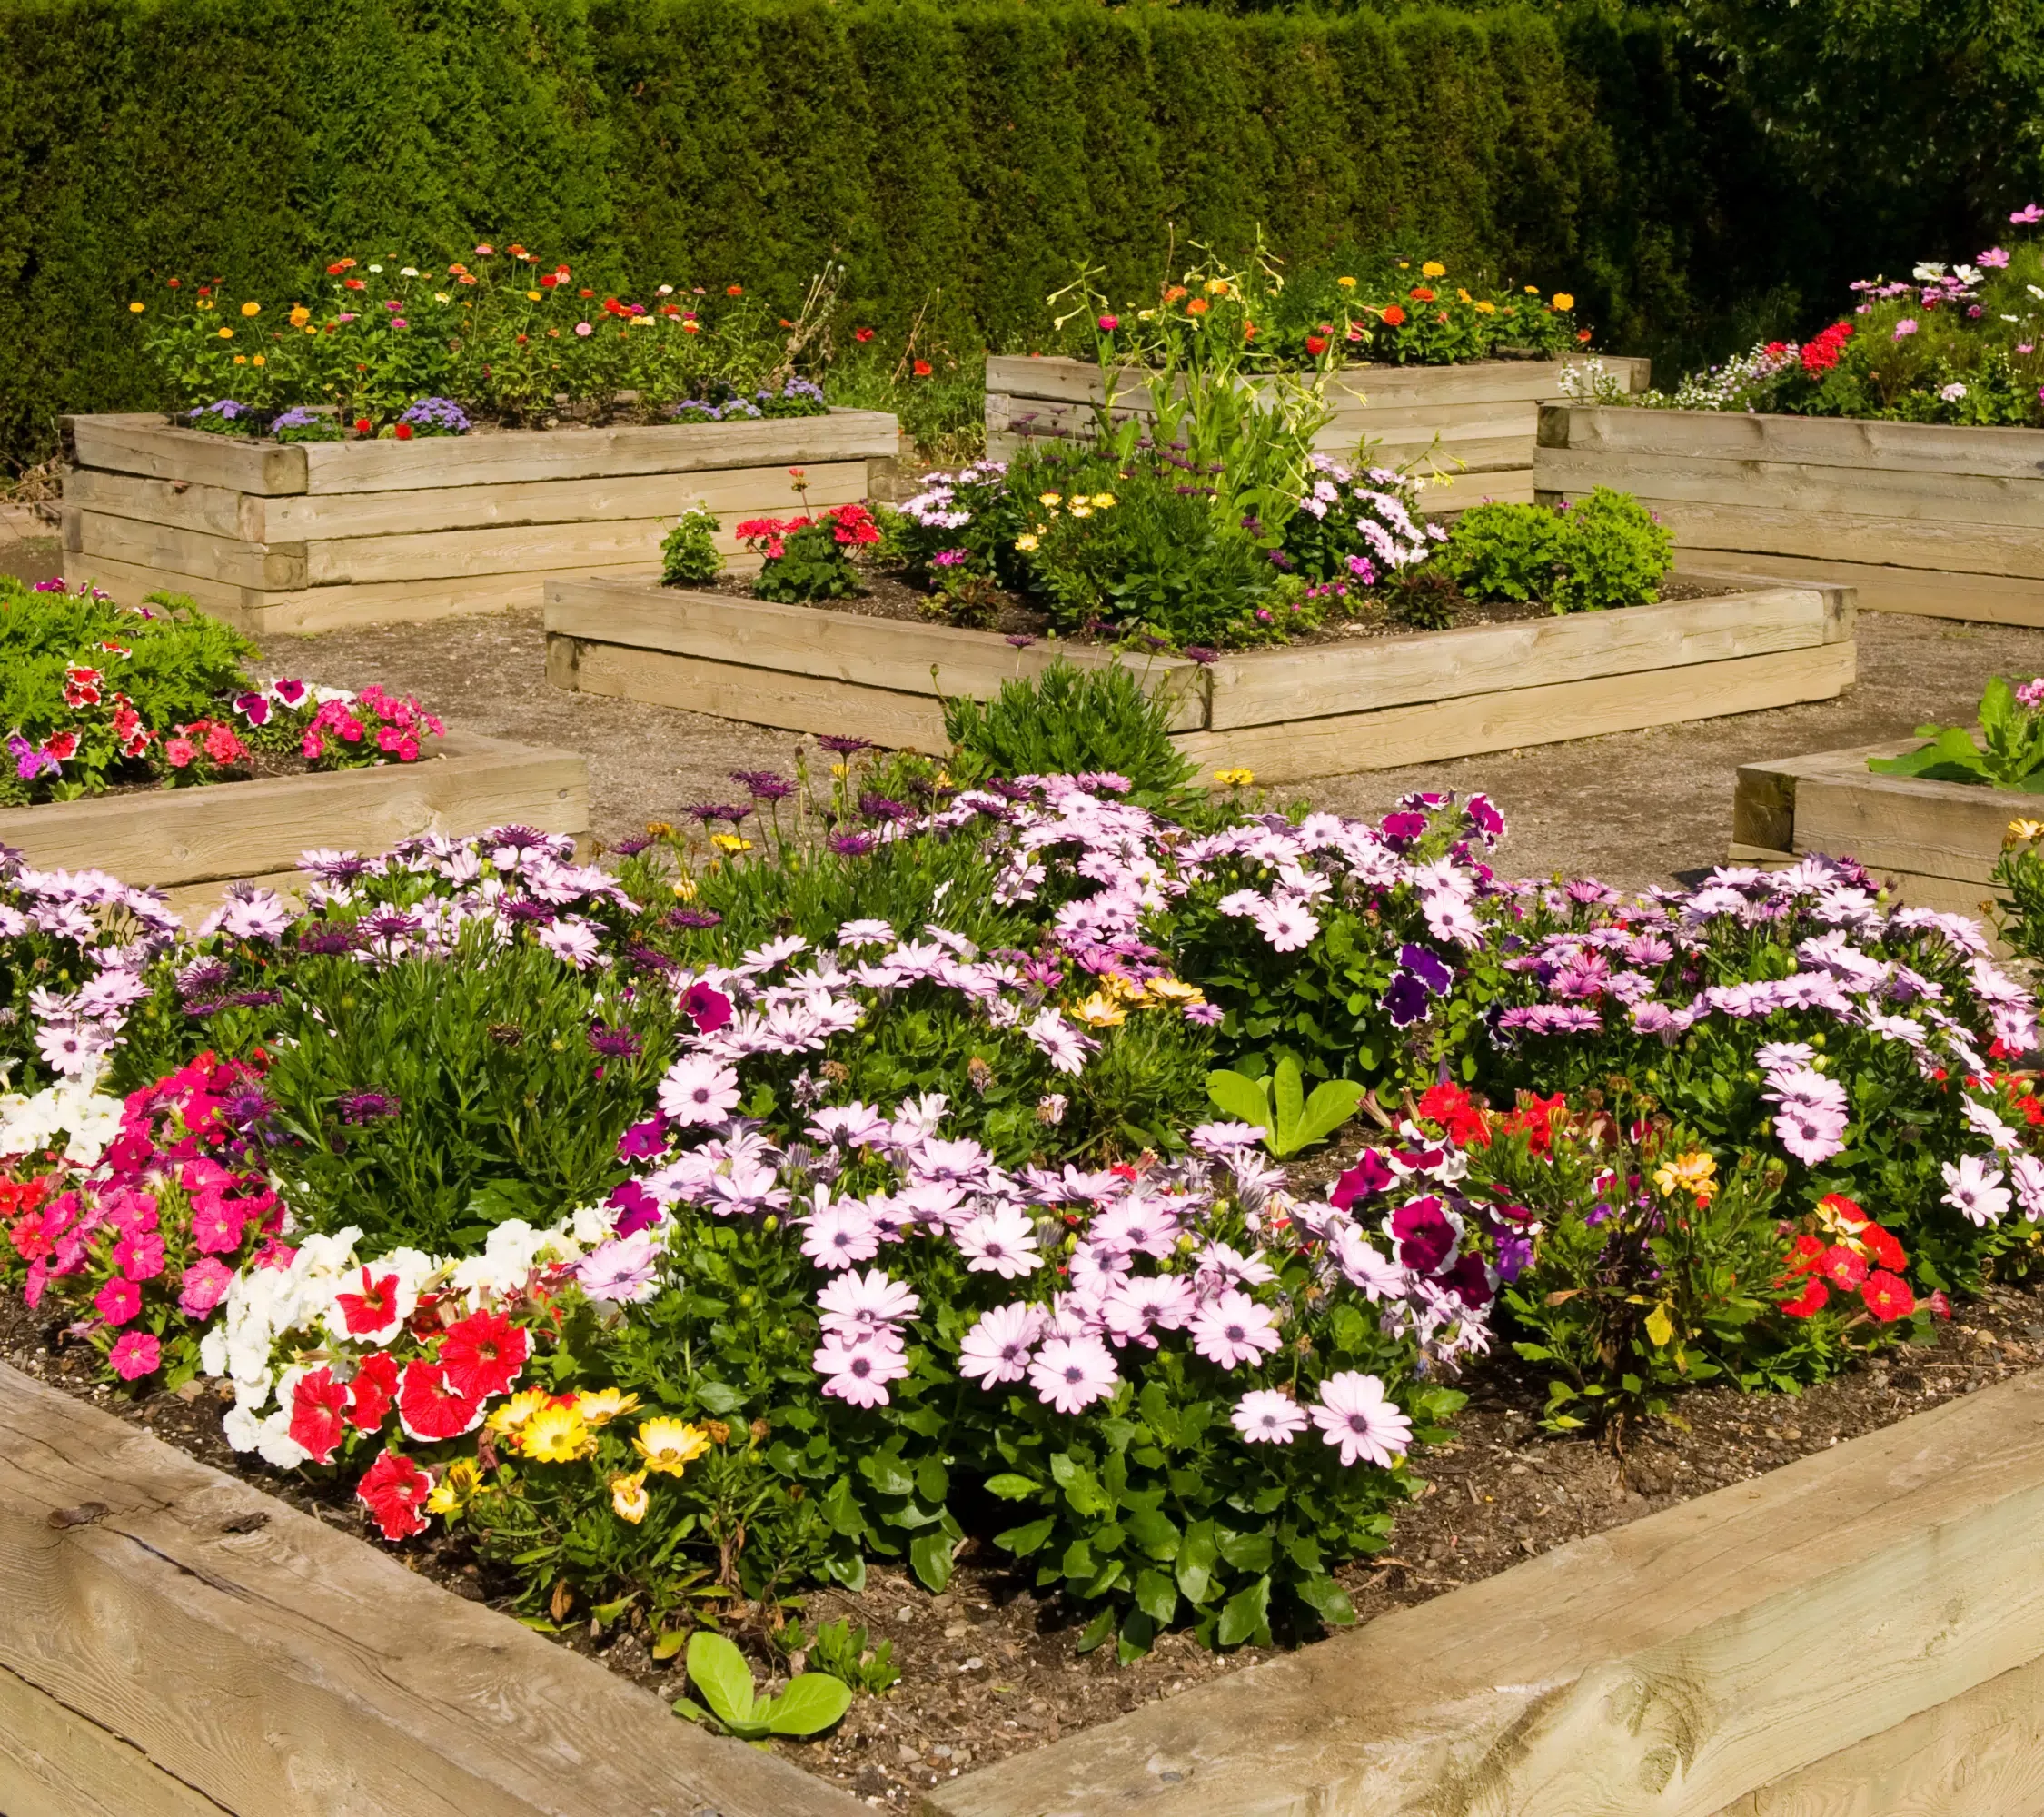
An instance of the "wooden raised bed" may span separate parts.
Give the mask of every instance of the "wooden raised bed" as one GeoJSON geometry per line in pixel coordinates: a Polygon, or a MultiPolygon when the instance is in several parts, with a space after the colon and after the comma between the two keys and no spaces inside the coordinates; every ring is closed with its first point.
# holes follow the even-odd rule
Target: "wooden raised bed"
{"type": "Polygon", "coordinates": [[[438,753],[413,763],[170,789],[142,790],[0,810],[0,844],[18,849],[37,869],[104,869],[132,884],[159,886],[177,907],[217,901],[231,880],[248,879],[283,890],[303,881],[296,859],[307,849],[328,848],[377,853],[423,831],[465,836],[510,823],[581,837],[590,824],[587,769],[580,755],[455,730],[429,746],[438,753]]]}
{"type": "Polygon", "coordinates": [[[1261,1817],[1310,1812],[1316,1817],[1789,1817],[1789,1813],[2029,1817],[2044,1806],[2044,1379],[2033,1375],[1997,1385],[1414,1606],[930,1791],[925,1803],[942,1817],[1261,1817]]]}
{"type": "MultiPolygon", "coordinates": [[[[1533,448],[1540,402],[1562,396],[1560,376],[1572,361],[1502,360],[1446,366],[1356,365],[1342,369],[1326,393],[1336,413],[1315,442],[1330,457],[1353,463],[1359,442],[1369,440],[1372,462],[1435,474],[1424,497],[1429,512],[1454,511],[1488,500],[1529,503],[1533,496],[1533,448]]],[[[1005,459],[1027,439],[1093,435],[1105,389],[1096,363],[1073,359],[1017,356],[988,359],[987,371],[986,430],[988,454],[1005,459]]],[[[1142,370],[1128,368],[1117,380],[1116,414],[1151,416],[1142,370]]],[[[1647,360],[1602,356],[1602,367],[1631,392],[1643,392],[1650,382],[1647,360]]]]}
{"type": "Polygon", "coordinates": [[[557,575],[610,571],[658,576],[660,543],[679,514],[700,501],[723,520],[720,545],[740,569],[750,562],[729,531],[743,517],[791,514],[799,508],[788,469],[805,468],[812,506],[822,508],[867,497],[869,462],[898,455],[898,420],[886,412],[833,410],[828,416],[713,423],[476,432],[463,437],[279,444],[169,426],[161,415],[66,417],[64,538],[72,579],[94,579],[125,600],[159,588],[188,594],[211,611],[251,630],[307,631],[539,603],[542,581],[557,575]]]}
{"type": "Polygon", "coordinates": [[[1042,640],[1017,652],[999,635],[616,581],[550,581],[547,591],[548,674],[556,685],[809,732],[852,732],[893,747],[946,752],[940,694],[989,698],[1007,677],[1035,672],[1058,658],[1090,666],[1127,660],[1171,700],[1176,740],[1197,766],[1247,767],[1272,782],[1425,761],[1831,698],[1855,678],[1851,590],[1753,581],[1745,591],[1665,604],[1405,636],[1226,653],[1210,667],[1042,640]]]}
{"type": "Polygon", "coordinates": [[[1866,609],[2044,627],[2044,430],[1553,404],[1542,408],[1533,483],[1543,499],[1575,499],[1599,484],[1636,493],[1673,532],[1683,567],[1698,572],[1765,571],[1851,585],[1866,609]]]}
{"type": "Polygon", "coordinates": [[[1914,905],[1984,918],[1994,897],[1991,876],[2009,820],[2035,816],[2039,798],[1984,786],[1871,773],[1867,759],[1892,757],[1919,747],[1922,740],[1909,740],[1744,765],[1736,773],[1731,857],[1733,862],[1781,867],[1811,853],[1851,857],[1896,886],[1900,899],[1914,905]]]}

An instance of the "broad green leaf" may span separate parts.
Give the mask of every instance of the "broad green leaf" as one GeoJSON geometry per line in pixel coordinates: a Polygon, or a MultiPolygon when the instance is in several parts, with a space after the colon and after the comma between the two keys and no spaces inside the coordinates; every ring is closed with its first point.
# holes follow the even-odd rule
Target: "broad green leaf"
{"type": "Polygon", "coordinates": [[[1279,1061],[1275,1072],[1273,1099],[1275,1113],[1275,1131],[1285,1151],[1295,1148],[1303,1138],[1296,1136],[1304,1115],[1304,1099],[1300,1069],[1295,1060],[1288,1056],[1279,1061]]]}
{"type": "Polygon", "coordinates": [[[1268,1129],[1273,1128],[1273,1118],[1269,1101],[1262,1084],[1234,1071],[1217,1070],[1208,1074],[1206,1082],[1209,1097],[1223,1113],[1235,1120],[1268,1129]]]}
{"type": "Polygon", "coordinates": [[[1218,1632],[1219,1643],[1224,1646],[1236,1645],[1247,1640],[1265,1626],[1271,1584],[1267,1575],[1260,1578],[1228,1600],[1222,1612],[1218,1632]]]}
{"type": "Polygon", "coordinates": [[[687,1653],[687,1673],[718,1718],[736,1733],[754,1720],[754,1700],[752,1672],[739,1649],[726,1637],[700,1629],[690,1639],[687,1653]]]}
{"type": "Polygon", "coordinates": [[[1117,1663],[1125,1666],[1146,1655],[1150,1650],[1157,1626],[1146,1613],[1138,1609],[1129,1612],[1120,1628],[1117,1643],[1117,1663]]]}
{"type": "Polygon", "coordinates": [[[1353,1117],[1367,1087],[1350,1080],[1335,1080],[1321,1083],[1307,1102],[1297,1132],[1296,1146],[1303,1146],[1324,1139],[1353,1117]]]}
{"type": "Polygon", "coordinates": [[[1101,1610],[1082,1633],[1076,1645],[1076,1651],[1082,1654],[1094,1651],[1115,1631],[1115,1612],[1111,1606],[1101,1610]]]}
{"type": "Polygon", "coordinates": [[[921,1458],[914,1472],[917,1494],[926,1503],[941,1505],[947,1498],[948,1487],[948,1474],[941,1459],[933,1455],[921,1458]]]}
{"type": "Polygon", "coordinates": [[[985,1486],[988,1492],[1001,1498],[1013,1501],[1026,1499],[1037,1493],[1037,1485],[1029,1478],[1013,1473],[1003,1473],[987,1479],[985,1486]]]}
{"type": "Polygon", "coordinates": [[[1332,1576],[1323,1574],[1309,1577],[1295,1585],[1295,1593],[1330,1625],[1349,1625],[1354,1623],[1356,1617],[1349,1594],[1339,1586],[1332,1576]]]}
{"type": "Polygon", "coordinates": [[[940,1528],[919,1534],[909,1545],[909,1559],[917,1578],[935,1594],[943,1592],[950,1579],[953,1566],[952,1538],[940,1528]]]}
{"type": "Polygon", "coordinates": [[[915,1486],[914,1477],[896,1455],[881,1453],[868,1453],[859,1457],[858,1469],[882,1494],[904,1495],[911,1494],[915,1486]]]}
{"type": "Polygon", "coordinates": [[[815,1734],[838,1722],[849,1708],[853,1693],[840,1680],[822,1673],[805,1673],[793,1679],[784,1693],[767,1706],[763,1714],[772,1733],[797,1737],[815,1734]]]}
{"type": "Polygon", "coordinates": [[[1054,1518],[1047,1516],[1038,1520],[995,1534],[995,1544],[1013,1553],[1019,1557],[1028,1555],[1039,1550],[1052,1534],[1056,1524],[1054,1518]]]}
{"type": "Polygon", "coordinates": [[[681,1650],[688,1637],[683,1630],[674,1629],[664,1631],[655,1635],[650,1647],[651,1656],[658,1661],[666,1661],[681,1650]]]}
{"type": "Polygon", "coordinates": [[[1267,1531],[1243,1533],[1222,1530],[1218,1539],[1218,1551],[1227,1563],[1239,1570],[1263,1572],[1269,1568],[1273,1554],[1272,1537],[1267,1531]]]}
{"type": "Polygon", "coordinates": [[[1178,1601],[1178,1590],[1163,1572],[1151,1568],[1139,1573],[1135,1581],[1134,1592],[1136,1606],[1160,1627],[1167,1625],[1176,1616],[1178,1601]]]}
{"type": "Polygon", "coordinates": [[[1213,1568],[1219,1559],[1215,1525],[1210,1520],[1190,1524],[1184,1531],[1176,1564],[1176,1578],[1181,1593],[1194,1604],[1205,1604],[1211,1591],[1213,1568]]]}
{"type": "Polygon", "coordinates": [[[1124,1522],[1129,1534],[1141,1548],[1153,1558],[1169,1560],[1176,1554],[1180,1536],[1178,1528],[1168,1517],[1153,1506],[1128,1510],[1124,1522]]]}

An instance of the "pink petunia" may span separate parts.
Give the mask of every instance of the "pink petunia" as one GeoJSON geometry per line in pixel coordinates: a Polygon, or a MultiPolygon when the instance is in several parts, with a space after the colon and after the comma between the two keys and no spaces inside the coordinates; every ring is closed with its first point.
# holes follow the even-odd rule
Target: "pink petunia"
{"type": "Polygon", "coordinates": [[[189,1317],[203,1318],[211,1314],[225,1296],[233,1278],[233,1271],[216,1258],[208,1256],[195,1261],[184,1270],[180,1282],[179,1309],[189,1317]]]}
{"type": "Polygon", "coordinates": [[[132,1381],[154,1372],[161,1364],[161,1343],[155,1335],[144,1332],[132,1331],[124,1334],[114,1345],[108,1359],[116,1375],[124,1381],[132,1381]]]}
{"type": "Polygon", "coordinates": [[[124,1276],[116,1275],[104,1283],[94,1296],[94,1304],[104,1320],[112,1327],[125,1325],[140,1313],[142,1303],[140,1286],[124,1276]]]}
{"type": "Polygon", "coordinates": [[[164,1246],[161,1235],[154,1230],[129,1230],[116,1244],[113,1253],[114,1263],[124,1275],[138,1282],[155,1278],[163,1274],[164,1266],[164,1246]]]}

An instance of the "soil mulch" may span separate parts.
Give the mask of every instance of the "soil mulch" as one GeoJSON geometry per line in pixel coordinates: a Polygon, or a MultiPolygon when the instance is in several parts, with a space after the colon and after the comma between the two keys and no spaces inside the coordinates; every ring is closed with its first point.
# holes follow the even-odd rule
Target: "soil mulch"
{"type": "MultiPolygon", "coordinates": [[[[2044,1364],[2044,1291],[2028,1285],[1991,1287],[1921,1345],[1903,1345],[1799,1396],[1747,1396],[1723,1386],[1693,1391],[1677,1404],[1678,1419],[1635,1430],[1622,1454],[1589,1436],[1551,1437],[1537,1428],[1543,1381],[1501,1356],[1474,1373],[1454,1440],[1414,1457],[1424,1488],[1400,1512],[1387,1551],[1340,1573],[1363,1622],[1479,1580],[1556,1547],[1744,1480],[2044,1364]]],[[[837,1730],[818,1743],[777,1743],[789,1760],[875,1804],[903,1811],[940,1781],[1121,1715],[1191,1684],[1274,1655],[1254,1647],[1216,1657],[1185,1633],[1165,1634],[1146,1659],[1117,1668],[1112,1643],[1087,1656],[1075,1651],[1084,1617],[1043,1597],[983,1541],[970,1541],[947,1593],[932,1597],[903,1572],[876,1567],[858,1596],[834,1589],[810,1593],[799,1617],[808,1628],[843,1616],[891,1643],[902,1683],[883,1697],[860,1696],[837,1730]]],[[[11,1298],[0,1306],[0,1355],[15,1366],[112,1411],[200,1458],[373,1545],[362,1508],[341,1485],[277,1474],[231,1451],[220,1430],[228,1402],[203,1383],[137,1399],[94,1380],[96,1355],[11,1298]]],[[[671,1700],[686,1690],[679,1663],[655,1663],[638,1633],[601,1634],[571,1619],[555,1638],[671,1700]]],[[[397,1560],[467,1598],[506,1607],[502,1589],[469,1557],[458,1533],[398,1548],[397,1560]]],[[[757,1608],[738,1610],[732,1630],[765,1668],[773,1658],[757,1608]]]]}

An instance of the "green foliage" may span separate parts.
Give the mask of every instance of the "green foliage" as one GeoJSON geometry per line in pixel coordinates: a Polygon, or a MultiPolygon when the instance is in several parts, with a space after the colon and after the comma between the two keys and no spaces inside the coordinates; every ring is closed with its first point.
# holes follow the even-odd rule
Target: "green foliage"
{"type": "Polygon", "coordinates": [[[1456,610],[1466,602],[1450,573],[1431,564],[1401,571],[1393,581],[1387,598],[1387,615],[1394,621],[1418,630],[1445,630],[1453,624],[1456,610]]]}
{"type": "Polygon", "coordinates": [[[1310,1097],[1305,1097],[1299,1065],[1286,1055],[1268,1078],[1254,1079],[1232,1070],[1216,1070],[1207,1075],[1207,1091],[1214,1104],[1231,1118],[1264,1128],[1265,1144],[1275,1157],[1282,1159],[1329,1137],[1353,1117],[1367,1088],[1350,1080],[1327,1080],[1316,1086],[1310,1097]]]}
{"type": "Polygon", "coordinates": [[[1146,805],[1160,806],[1178,797],[1194,773],[1170,737],[1171,705],[1168,699],[1146,688],[1140,670],[1128,666],[1080,669],[1060,659],[1035,676],[1009,679],[991,702],[948,696],[944,701],[946,735],[957,748],[951,772],[961,783],[1031,774],[1116,773],[1130,779],[1133,799],[1146,805]]]}
{"type": "Polygon", "coordinates": [[[1470,595],[1480,600],[1544,601],[1556,614],[1652,602],[1672,562],[1672,537],[1635,497],[1600,486],[1582,500],[1561,507],[1489,502],[1461,515],[1434,561],[1470,595]]]}
{"type": "Polygon", "coordinates": [[[1916,735],[1931,742],[1898,757],[1868,759],[1868,769],[1873,773],[1972,783],[2023,793],[2044,793],[2044,712],[2023,703],[2007,680],[1998,676],[1989,680],[1979,707],[1980,739],[1960,727],[1918,726],[1916,735]]]}
{"type": "Polygon", "coordinates": [[[1527,601],[1545,597],[1558,562],[1562,529],[1554,512],[1543,507],[1487,501],[1460,514],[1453,524],[1448,541],[1434,558],[1436,565],[1454,579],[1464,591],[1476,600],[1527,601]]]}
{"type": "Polygon", "coordinates": [[[708,1711],[684,1696],[673,1704],[677,1713],[764,1748],[769,1736],[803,1738],[819,1733],[839,1721],[850,1705],[853,1691],[838,1678],[823,1673],[804,1673],[793,1678],[779,1697],[757,1697],[750,1668],[737,1645],[723,1636],[700,1630],[690,1638],[686,1658],[688,1675],[709,1706],[708,1711]]]}
{"type": "Polygon", "coordinates": [[[722,571],[723,559],[713,541],[721,525],[716,514],[699,505],[683,513],[661,541],[662,584],[668,586],[699,586],[712,581],[722,571]]]}
{"type": "Polygon", "coordinates": [[[821,1624],[805,1644],[798,1629],[789,1640],[790,1650],[805,1650],[814,1668],[841,1681],[856,1693],[877,1695],[885,1693],[899,1681],[902,1673],[893,1663],[893,1642],[884,1639],[873,1645],[864,1626],[854,1629],[848,1617],[821,1624]]]}
{"type": "Polygon", "coordinates": [[[2011,822],[1990,879],[1997,889],[1996,913],[2000,938],[2017,956],[2034,964],[2044,958],[2044,857],[2037,849],[2044,829],[2032,821],[2011,822]]]}

